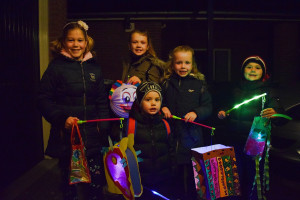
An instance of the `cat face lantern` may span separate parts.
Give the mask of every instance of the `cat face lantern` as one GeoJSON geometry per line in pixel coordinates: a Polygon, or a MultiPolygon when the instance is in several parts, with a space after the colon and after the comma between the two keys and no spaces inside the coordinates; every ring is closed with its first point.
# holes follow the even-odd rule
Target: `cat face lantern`
{"type": "Polygon", "coordinates": [[[136,97],[136,90],[139,83],[134,84],[126,83],[122,83],[122,81],[118,80],[117,82],[113,84],[111,89],[109,93],[110,105],[111,108],[114,113],[118,116],[124,118],[128,118],[129,116],[129,112],[134,101],[136,97]]]}

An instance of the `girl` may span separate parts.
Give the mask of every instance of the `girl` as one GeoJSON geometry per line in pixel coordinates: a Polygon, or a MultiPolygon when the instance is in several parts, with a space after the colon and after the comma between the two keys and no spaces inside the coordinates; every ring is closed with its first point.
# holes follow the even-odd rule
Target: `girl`
{"type": "Polygon", "coordinates": [[[164,74],[165,64],[164,62],[157,58],[156,54],[153,48],[149,33],[148,31],[144,30],[135,30],[130,33],[128,45],[130,51],[129,60],[123,63],[123,68],[122,81],[124,82],[133,83],[138,82],[140,83],[144,81],[152,81],[158,83],[163,75],[164,74]]]}
{"type": "Polygon", "coordinates": [[[108,124],[102,123],[98,128],[96,123],[92,123],[79,126],[86,152],[92,183],[90,184],[81,183],[76,185],[76,189],[68,185],[71,150],[70,141],[70,134],[73,123],[79,119],[84,120],[91,119],[104,118],[108,118],[107,96],[102,75],[100,66],[96,63],[91,51],[94,43],[92,38],[87,35],[88,28],[87,24],[82,21],[67,23],[63,29],[61,37],[51,43],[51,49],[55,57],[50,63],[41,80],[38,98],[38,105],[43,115],[51,124],[51,130],[48,145],[45,153],[50,156],[59,158],[59,166],[62,173],[63,193],[66,199],[90,199],[94,198],[101,199],[102,193],[102,187],[105,182],[101,151],[102,146],[108,146],[102,142],[107,141],[104,134],[108,124]]]}
{"type": "Polygon", "coordinates": [[[194,190],[190,190],[195,187],[191,162],[190,149],[196,147],[203,146],[202,128],[191,123],[184,123],[190,121],[195,121],[199,122],[209,117],[212,111],[211,97],[207,90],[204,75],[197,70],[197,66],[194,57],[194,50],[188,46],[178,46],[170,53],[165,78],[166,79],[163,84],[163,96],[164,100],[162,110],[167,118],[169,118],[173,115],[184,118],[186,122],[180,121],[171,121],[171,127],[174,128],[174,133],[177,144],[176,145],[176,154],[179,173],[182,177],[178,178],[179,188],[185,189],[179,193],[184,194],[187,199],[193,199],[196,195],[194,190]]]}
{"type": "Polygon", "coordinates": [[[150,190],[154,190],[168,197],[172,194],[171,177],[172,173],[171,169],[173,164],[171,142],[170,131],[168,123],[164,120],[160,112],[162,100],[161,93],[161,87],[157,84],[153,82],[144,82],[137,88],[136,95],[137,97],[130,112],[128,127],[130,127],[131,120],[134,119],[136,124],[134,139],[134,147],[136,151],[141,150],[140,157],[144,160],[139,163],[139,167],[141,175],[141,179],[144,191],[140,199],[150,199],[148,200],[157,199],[150,190]]]}
{"type": "Polygon", "coordinates": [[[255,116],[261,115],[262,117],[271,118],[272,123],[278,124],[281,123],[280,119],[272,117],[273,114],[285,112],[279,102],[279,98],[275,94],[271,84],[268,79],[269,79],[265,62],[260,56],[251,56],[246,58],[242,64],[241,71],[242,80],[234,87],[232,91],[228,91],[228,100],[224,99],[227,105],[233,105],[260,94],[267,93],[265,97],[264,109],[261,112],[262,106],[262,100],[258,100],[252,101],[246,104],[241,108],[234,110],[229,115],[224,112],[228,109],[223,109],[218,112],[218,118],[221,119],[228,118],[228,123],[226,126],[228,130],[225,130],[226,134],[226,138],[221,141],[228,145],[233,145],[236,153],[237,161],[242,192],[242,199],[255,199],[255,193],[253,197],[250,195],[255,173],[255,163],[250,156],[243,153],[244,148],[255,116]]]}

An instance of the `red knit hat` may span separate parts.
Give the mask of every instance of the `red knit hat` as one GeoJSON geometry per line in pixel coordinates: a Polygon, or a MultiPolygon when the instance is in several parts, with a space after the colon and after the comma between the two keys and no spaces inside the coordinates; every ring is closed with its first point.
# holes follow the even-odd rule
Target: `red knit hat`
{"type": "Polygon", "coordinates": [[[267,75],[267,70],[266,65],[264,61],[261,57],[254,55],[255,56],[251,56],[245,59],[242,65],[242,68],[241,69],[243,73],[245,68],[250,62],[251,64],[251,62],[259,64],[262,68],[263,69],[262,80],[262,81],[266,81],[269,77],[268,73],[267,75]]]}

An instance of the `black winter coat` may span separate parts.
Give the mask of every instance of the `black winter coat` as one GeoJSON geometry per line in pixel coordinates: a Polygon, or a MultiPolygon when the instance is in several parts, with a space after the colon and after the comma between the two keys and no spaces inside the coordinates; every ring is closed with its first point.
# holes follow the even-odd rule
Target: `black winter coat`
{"type": "MultiPolygon", "coordinates": [[[[139,167],[143,186],[149,187],[152,185],[159,184],[160,182],[171,178],[172,172],[171,168],[174,163],[174,152],[172,148],[172,138],[168,134],[164,123],[162,120],[163,116],[159,114],[152,116],[142,114],[138,111],[136,111],[140,109],[136,109],[134,104],[129,116],[136,120],[136,127],[134,139],[134,147],[136,151],[141,150],[141,154],[139,156],[144,160],[139,163],[139,167]]],[[[127,128],[124,129],[127,130],[127,128]]]]}
{"type": "MultiPolygon", "coordinates": [[[[95,61],[93,58],[83,62],[73,60],[64,56],[60,55],[51,62],[50,63],[41,80],[38,98],[38,107],[47,121],[51,123],[51,130],[48,145],[46,150],[46,154],[55,157],[70,156],[70,130],[66,130],[64,126],[66,119],[70,116],[77,117],[81,120],[87,120],[101,118],[107,118],[109,115],[107,103],[107,96],[100,66],[95,61]]],[[[100,123],[100,134],[97,127],[97,123],[86,123],[88,124],[79,125],[84,144],[85,144],[87,155],[92,154],[96,151],[101,151],[101,147],[106,144],[103,142],[108,140],[104,135],[105,129],[109,126],[105,123],[100,123]]]]}
{"type": "MultiPolygon", "coordinates": [[[[272,108],[278,113],[284,113],[284,110],[279,101],[279,99],[275,89],[269,81],[261,82],[263,81],[248,81],[244,80],[234,86],[232,91],[229,91],[228,98],[229,96],[229,100],[227,100],[228,104],[233,106],[239,104],[245,100],[253,98],[253,97],[264,93],[268,93],[265,97],[266,101],[264,104],[264,108],[272,108]]],[[[241,106],[241,107],[230,112],[229,117],[225,118],[229,121],[227,135],[231,138],[232,144],[235,143],[245,144],[247,139],[255,116],[260,116],[262,109],[262,102],[261,98],[259,98],[241,106]]],[[[273,124],[281,124],[281,118],[274,118],[271,120],[273,124]]]]}
{"type": "MultiPolygon", "coordinates": [[[[203,81],[197,79],[190,75],[186,77],[181,77],[176,74],[172,74],[170,78],[163,83],[163,103],[162,107],[168,107],[172,115],[174,115],[183,118],[185,114],[192,111],[196,113],[197,115],[195,122],[201,123],[201,121],[207,119],[211,115],[212,109],[211,96],[207,90],[205,86],[203,81]]],[[[202,127],[195,125],[191,123],[186,123],[183,121],[175,120],[171,119],[170,122],[171,126],[174,131],[176,139],[178,144],[177,149],[178,163],[185,162],[189,163],[190,161],[189,153],[191,148],[197,147],[203,145],[203,140],[202,127]]]]}

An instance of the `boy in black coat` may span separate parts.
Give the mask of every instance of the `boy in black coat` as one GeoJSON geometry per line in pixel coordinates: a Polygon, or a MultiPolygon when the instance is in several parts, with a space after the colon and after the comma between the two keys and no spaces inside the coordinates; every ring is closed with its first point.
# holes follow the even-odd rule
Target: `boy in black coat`
{"type": "Polygon", "coordinates": [[[279,99],[275,93],[275,91],[268,79],[269,77],[267,73],[266,65],[262,58],[258,56],[250,56],[244,60],[241,70],[242,74],[242,79],[232,90],[228,92],[230,98],[226,101],[228,105],[235,105],[260,94],[267,93],[265,97],[264,108],[262,108],[262,100],[258,99],[250,102],[242,106],[242,107],[231,112],[230,115],[224,111],[228,109],[223,109],[218,112],[218,118],[222,119],[226,118],[227,122],[226,138],[222,140],[222,143],[226,145],[230,145],[234,146],[236,155],[242,192],[242,196],[241,199],[256,199],[256,195],[254,194],[250,196],[250,194],[255,174],[255,163],[252,157],[245,154],[243,151],[255,116],[261,116],[266,118],[270,118],[273,124],[277,124],[281,123],[281,119],[271,116],[277,113],[283,113],[284,111],[283,107],[279,104],[279,99]]]}
{"type": "Polygon", "coordinates": [[[144,160],[139,163],[142,184],[144,188],[144,192],[140,199],[158,199],[151,191],[152,190],[156,191],[169,198],[172,193],[172,180],[171,182],[172,172],[171,168],[174,162],[172,158],[172,152],[171,137],[169,136],[170,132],[168,123],[163,118],[163,116],[160,112],[162,100],[161,89],[159,85],[153,82],[143,82],[137,89],[136,94],[137,98],[133,105],[129,115],[129,124],[131,119],[134,119],[135,123],[135,129],[134,133],[128,131],[128,135],[134,134],[134,147],[136,151],[141,150],[140,157],[144,160]]]}

